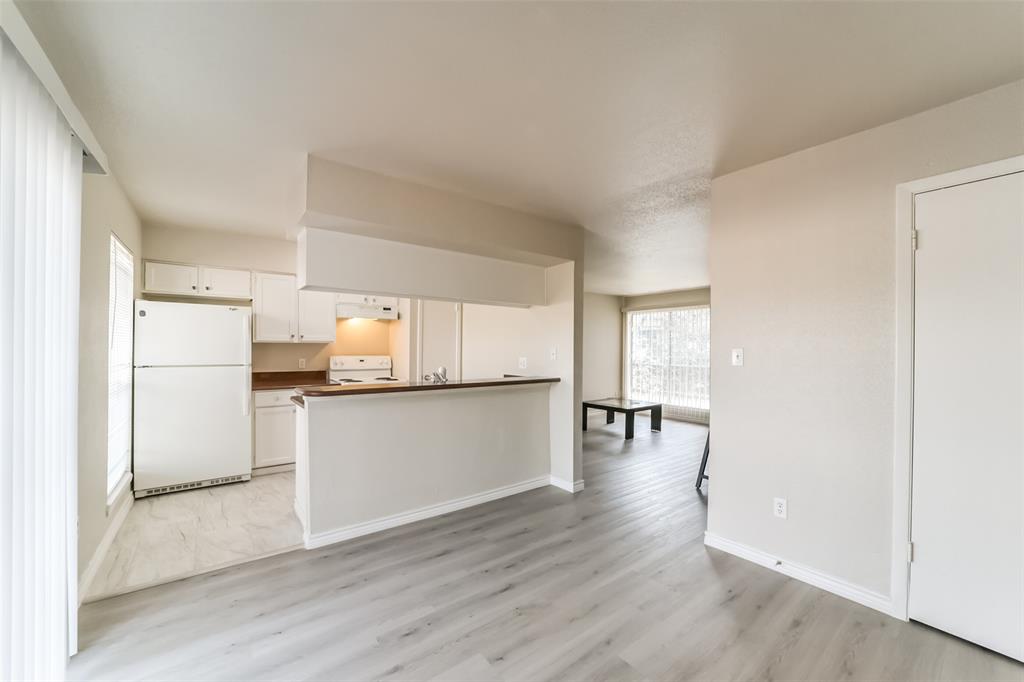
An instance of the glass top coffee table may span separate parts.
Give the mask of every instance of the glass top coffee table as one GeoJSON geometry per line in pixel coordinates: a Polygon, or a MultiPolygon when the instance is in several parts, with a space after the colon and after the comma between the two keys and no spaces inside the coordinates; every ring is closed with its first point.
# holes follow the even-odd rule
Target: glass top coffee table
{"type": "Polygon", "coordinates": [[[606,412],[606,424],[614,423],[616,413],[622,413],[626,415],[625,439],[632,439],[634,435],[634,428],[635,416],[637,412],[651,410],[651,431],[661,431],[662,404],[652,402],[619,398],[606,398],[597,400],[583,401],[582,430],[587,431],[587,409],[598,409],[606,412]]]}

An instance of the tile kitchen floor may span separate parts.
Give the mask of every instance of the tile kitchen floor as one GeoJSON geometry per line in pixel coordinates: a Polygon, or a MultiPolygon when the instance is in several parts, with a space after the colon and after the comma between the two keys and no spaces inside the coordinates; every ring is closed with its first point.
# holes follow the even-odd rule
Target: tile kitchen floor
{"type": "Polygon", "coordinates": [[[93,601],[300,547],[302,542],[301,526],[293,511],[294,495],[294,471],[254,477],[247,482],[162,495],[136,500],[89,588],[84,601],[93,601]]]}

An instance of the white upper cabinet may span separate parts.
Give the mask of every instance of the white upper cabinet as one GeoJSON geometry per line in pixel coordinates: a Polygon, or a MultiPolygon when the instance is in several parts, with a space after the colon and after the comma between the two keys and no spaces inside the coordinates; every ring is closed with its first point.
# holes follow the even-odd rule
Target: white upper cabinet
{"type": "Polygon", "coordinates": [[[149,293],[184,295],[192,296],[199,295],[197,290],[199,281],[198,266],[155,262],[147,261],[145,265],[144,290],[149,293]]]}
{"type": "Polygon", "coordinates": [[[296,281],[293,275],[262,273],[253,273],[253,307],[254,329],[253,338],[254,342],[295,342],[297,332],[296,281]]]}
{"type": "Polygon", "coordinates": [[[254,342],[273,343],[330,343],[335,341],[336,335],[335,294],[326,292],[298,291],[296,287],[296,278],[292,275],[255,272],[253,276],[253,292],[254,342]]]}
{"type": "Polygon", "coordinates": [[[299,290],[298,295],[298,318],[299,342],[334,342],[336,338],[336,311],[333,293],[328,292],[308,291],[299,290]]]}
{"type": "Polygon", "coordinates": [[[251,273],[247,271],[230,269],[206,267],[200,267],[200,274],[202,286],[199,294],[223,298],[243,298],[247,299],[252,297],[251,286],[251,273]]]}
{"type": "Polygon", "coordinates": [[[145,293],[184,296],[195,296],[236,299],[251,299],[251,275],[249,271],[196,265],[146,261],[144,287],[145,293]]]}

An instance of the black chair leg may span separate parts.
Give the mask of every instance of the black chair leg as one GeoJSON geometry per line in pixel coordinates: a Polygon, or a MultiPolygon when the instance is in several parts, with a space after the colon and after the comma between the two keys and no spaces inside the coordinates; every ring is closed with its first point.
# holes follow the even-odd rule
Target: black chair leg
{"type": "Polygon", "coordinates": [[[705,473],[709,455],[710,433],[708,433],[699,470],[697,477],[695,486],[697,490],[700,490],[702,485],[703,481],[709,478],[705,473]]]}

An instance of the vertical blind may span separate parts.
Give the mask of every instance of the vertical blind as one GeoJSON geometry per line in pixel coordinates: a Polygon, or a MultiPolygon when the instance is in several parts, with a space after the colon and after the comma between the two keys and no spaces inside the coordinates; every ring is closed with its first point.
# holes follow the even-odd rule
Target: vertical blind
{"type": "Polygon", "coordinates": [[[0,679],[63,679],[69,650],[75,646],[77,510],[76,502],[79,264],[82,150],[50,97],[4,33],[0,32],[0,679]]]}
{"type": "Polygon", "coordinates": [[[627,312],[627,398],[663,403],[666,416],[705,423],[709,421],[710,401],[710,307],[704,306],[663,310],[627,312]]]}
{"type": "Polygon", "coordinates": [[[107,492],[109,497],[129,470],[132,438],[132,387],[133,309],[134,277],[133,255],[112,233],[110,240],[109,302],[108,315],[108,445],[107,468],[107,492]]]}

